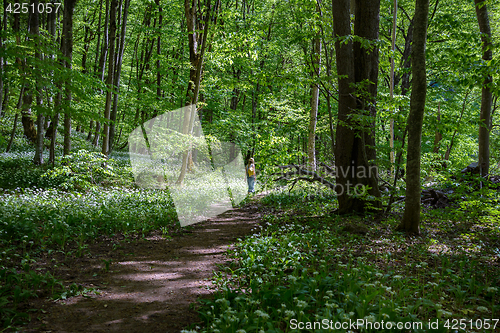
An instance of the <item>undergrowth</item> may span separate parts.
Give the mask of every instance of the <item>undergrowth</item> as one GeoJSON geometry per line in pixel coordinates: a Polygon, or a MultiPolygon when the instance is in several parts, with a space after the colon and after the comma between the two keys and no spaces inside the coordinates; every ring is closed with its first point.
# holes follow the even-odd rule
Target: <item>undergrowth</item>
{"type": "Polygon", "coordinates": [[[488,331],[500,330],[500,302],[500,270],[499,263],[500,235],[499,220],[493,215],[488,219],[462,220],[464,209],[442,211],[441,215],[434,209],[423,215],[422,237],[410,237],[393,231],[400,218],[397,214],[376,223],[374,217],[339,217],[332,215],[317,216],[330,197],[317,195],[311,198],[299,190],[274,194],[263,199],[262,203],[281,210],[281,214],[276,213],[265,217],[260,231],[245,239],[239,241],[228,255],[235,259],[233,263],[214,275],[213,282],[217,291],[214,300],[204,301],[200,313],[204,323],[201,332],[398,332],[481,332],[489,325],[488,331]],[[367,234],[355,232],[364,228],[370,230],[367,234]],[[363,325],[351,326],[359,321],[363,325]]]}
{"type": "MultiPolygon", "coordinates": [[[[29,307],[30,300],[37,298],[63,299],[76,295],[100,292],[75,283],[65,285],[53,272],[41,268],[43,261],[57,253],[70,257],[81,257],[87,254],[88,245],[100,237],[117,234],[145,236],[154,231],[158,231],[165,235],[178,227],[177,216],[170,194],[165,190],[144,190],[134,186],[128,154],[116,153],[108,160],[83,139],[74,141],[75,151],[68,156],[57,158],[54,165],[33,166],[33,153],[23,137],[14,141],[14,152],[0,154],[0,324],[3,330],[15,330],[35,316],[37,310],[29,307]]],[[[80,134],[74,132],[76,139],[80,134]]]]}

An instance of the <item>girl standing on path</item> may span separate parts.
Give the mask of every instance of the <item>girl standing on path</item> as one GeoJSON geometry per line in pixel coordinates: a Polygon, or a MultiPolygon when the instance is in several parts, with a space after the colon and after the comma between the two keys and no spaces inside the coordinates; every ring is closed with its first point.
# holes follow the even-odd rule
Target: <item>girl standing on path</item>
{"type": "Polygon", "coordinates": [[[248,186],[248,193],[252,193],[255,191],[254,189],[256,178],[256,172],[255,168],[254,159],[252,158],[250,158],[247,166],[246,167],[246,171],[248,186]]]}

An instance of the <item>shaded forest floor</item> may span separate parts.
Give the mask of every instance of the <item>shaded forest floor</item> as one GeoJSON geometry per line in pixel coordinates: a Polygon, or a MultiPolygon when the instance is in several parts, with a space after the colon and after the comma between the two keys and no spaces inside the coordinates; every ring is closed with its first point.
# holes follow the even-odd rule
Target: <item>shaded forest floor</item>
{"type": "MultiPolygon", "coordinates": [[[[39,316],[27,326],[25,332],[177,332],[194,323],[201,322],[192,304],[199,298],[207,298],[211,293],[211,280],[214,270],[227,259],[224,255],[232,243],[241,237],[250,234],[259,222],[259,208],[253,203],[242,208],[229,211],[214,218],[182,231],[173,237],[166,238],[160,235],[133,240],[120,236],[104,238],[88,248],[88,254],[81,258],[58,258],[58,268],[54,275],[64,280],[65,284],[75,283],[82,294],[55,302],[41,299],[33,301],[27,307],[39,309],[39,316]]],[[[50,264],[41,262],[41,266],[50,264]]]]}

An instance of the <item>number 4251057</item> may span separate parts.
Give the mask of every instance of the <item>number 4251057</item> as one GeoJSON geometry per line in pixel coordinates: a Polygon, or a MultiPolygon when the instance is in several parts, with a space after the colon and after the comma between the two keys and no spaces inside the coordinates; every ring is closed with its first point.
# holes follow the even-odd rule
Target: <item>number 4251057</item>
{"type": "Polygon", "coordinates": [[[26,3],[15,3],[13,4],[9,3],[5,10],[10,13],[16,13],[14,14],[25,13],[40,13],[38,14],[45,13],[49,14],[53,12],[57,13],[60,7],[61,7],[61,3],[38,3],[36,6],[34,3],[30,4],[26,3]]]}
{"type": "Polygon", "coordinates": [[[461,329],[461,330],[472,329],[477,329],[494,330],[497,328],[497,324],[499,324],[499,319],[479,319],[475,320],[469,319],[471,320],[461,319],[449,319],[445,321],[444,327],[452,330],[456,330],[461,329]]]}

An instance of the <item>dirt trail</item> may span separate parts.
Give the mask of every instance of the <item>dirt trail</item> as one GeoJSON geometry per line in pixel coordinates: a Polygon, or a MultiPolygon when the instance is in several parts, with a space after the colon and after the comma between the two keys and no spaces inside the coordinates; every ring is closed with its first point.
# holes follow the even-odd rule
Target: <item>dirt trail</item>
{"type": "Polygon", "coordinates": [[[77,267],[68,267],[67,275],[70,281],[97,287],[103,293],[89,297],[78,296],[66,300],[48,308],[43,318],[32,325],[30,331],[35,332],[106,332],[177,333],[188,325],[199,321],[197,313],[189,307],[198,297],[209,297],[210,278],[217,265],[225,262],[224,254],[230,245],[238,238],[251,233],[258,223],[260,217],[257,206],[251,204],[243,208],[228,211],[210,220],[197,224],[192,231],[171,239],[155,238],[122,245],[121,251],[113,251],[108,272],[103,273],[103,259],[92,258],[84,260],[79,268],[85,272],[71,272],[77,267]],[[97,276],[92,272],[100,272],[97,276]]]}

